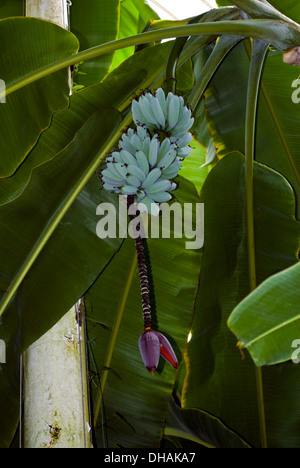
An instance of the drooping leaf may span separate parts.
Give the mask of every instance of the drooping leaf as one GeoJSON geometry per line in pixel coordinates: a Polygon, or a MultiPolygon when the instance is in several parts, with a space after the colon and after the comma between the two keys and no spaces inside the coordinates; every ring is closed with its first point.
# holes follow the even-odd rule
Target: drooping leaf
{"type": "MultiPolygon", "coordinates": [[[[292,101],[292,84],[298,75],[296,69],[282,62],[282,56],[277,52],[269,52],[264,68],[260,92],[257,117],[255,155],[255,160],[264,164],[278,171],[288,179],[299,198],[300,165],[298,156],[300,116],[296,109],[297,104],[292,101]]],[[[246,95],[249,70],[249,56],[243,44],[239,44],[223,62],[210,84],[205,94],[205,106],[207,121],[215,148],[220,158],[230,151],[238,150],[245,153],[245,138],[246,95]],[[230,114],[230,118],[223,117],[230,114]]],[[[299,215],[299,202],[297,206],[299,215]]]]}
{"type": "MultiPolygon", "coordinates": [[[[33,84],[28,85],[24,89],[6,97],[6,102],[0,104],[0,123],[1,131],[0,150],[1,154],[0,167],[0,178],[11,176],[25,159],[37,141],[41,132],[49,126],[53,112],[68,107],[69,96],[68,71],[62,70],[33,84]]],[[[73,34],[50,22],[32,18],[14,18],[0,20],[0,36],[2,48],[6,52],[1,54],[0,61],[1,77],[7,87],[16,81],[29,75],[32,71],[43,67],[66,56],[74,54],[78,48],[78,42],[73,34]]]]}
{"type": "Polygon", "coordinates": [[[268,364],[274,364],[291,359],[294,352],[292,343],[300,337],[300,295],[299,291],[300,271],[300,264],[298,263],[293,266],[269,278],[264,282],[251,294],[244,299],[235,309],[232,313],[229,319],[229,327],[241,342],[241,346],[247,348],[256,365],[260,366],[268,364]]]}

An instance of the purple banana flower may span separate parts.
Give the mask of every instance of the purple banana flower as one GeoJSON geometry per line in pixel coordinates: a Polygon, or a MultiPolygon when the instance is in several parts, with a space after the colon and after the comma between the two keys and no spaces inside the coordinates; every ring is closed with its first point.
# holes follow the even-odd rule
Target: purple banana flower
{"type": "Polygon", "coordinates": [[[158,332],[152,330],[149,326],[142,334],[139,339],[139,347],[143,361],[146,367],[151,374],[155,374],[154,373],[158,365],[160,355],[176,369],[178,368],[178,362],[175,354],[171,345],[165,336],[158,332]]]}

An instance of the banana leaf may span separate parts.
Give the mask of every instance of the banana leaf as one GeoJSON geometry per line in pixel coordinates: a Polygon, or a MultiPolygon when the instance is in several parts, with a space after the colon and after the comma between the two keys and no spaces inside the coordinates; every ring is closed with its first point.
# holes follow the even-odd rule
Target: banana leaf
{"type": "MultiPolygon", "coordinates": [[[[33,84],[29,84],[24,90],[15,93],[6,97],[6,102],[0,104],[0,120],[1,134],[0,149],[1,153],[0,170],[0,178],[11,176],[26,158],[28,154],[36,143],[42,131],[50,125],[52,114],[57,110],[67,108],[69,101],[69,76],[67,70],[62,70],[33,84]]],[[[58,59],[78,52],[78,42],[74,35],[53,23],[32,18],[14,18],[0,20],[0,40],[5,53],[1,54],[0,60],[1,78],[7,87],[19,79],[24,78],[33,70],[41,68],[58,59]]]]}
{"type": "MultiPolygon", "coordinates": [[[[299,372],[296,365],[283,365],[261,369],[264,417],[260,413],[257,389],[257,370],[247,350],[239,350],[237,339],[228,328],[227,321],[232,311],[249,293],[249,280],[245,218],[244,155],[235,152],[227,155],[212,168],[204,183],[199,200],[205,204],[205,241],[199,289],[191,332],[192,337],[188,345],[186,361],[187,373],[182,396],[182,406],[186,408],[193,407],[202,409],[221,419],[224,424],[238,434],[252,446],[261,447],[261,423],[266,423],[267,442],[269,447],[294,447],[300,445],[299,432],[289,430],[299,424],[299,404],[294,388],[300,388],[299,372]],[[284,378],[286,382],[278,388],[278,382],[284,378]]],[[[271,275],[296,263],[299,243],[299,224],[295,219],[295,196],[291,187],[280,174],[256,162],[254,167],[255,219],[255,248],[258,282],[260,283],[271,275]]],[[[252,320],[253,312],[248,319],[249,327],[252,320]]]]}
{"type": "Polygon", "coordinates": [[[268,364],[275,364],[293,359],[295,343],[300,335],[299,317],[300,310],[299,306],[300,302],[299,288],[300,262],[291,267],[280,272],[270,277],[257,288],[253,293],[248,296],[238,305],[229,318],[229,326],[241,342],[241,346],[248,349],[256,365],[261,366],[268,364]],[[295,292],[291,296],[291,291],[295,292]]]}

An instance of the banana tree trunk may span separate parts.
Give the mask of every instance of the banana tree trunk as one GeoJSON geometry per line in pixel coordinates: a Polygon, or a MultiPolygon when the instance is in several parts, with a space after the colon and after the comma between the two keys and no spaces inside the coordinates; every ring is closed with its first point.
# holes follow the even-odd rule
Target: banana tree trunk
{"type": "Polygon", "coordinates": [[[26,16],[36,17],[48,20],[53,22],[67,29],[68,29],[68,0],[26,0],[26,16]]]}
{"type": "Polygon", "coordinates": [[[36,342],[26,351],[24,359],[24,448],[90,448],[89,413],[87,393],[86,366],[84,340],[80,339],[83,328],[76,321],[76,305],[48,332],[36,342]]]}
{"type": "MultiPolygon", "coordinates": [[[[24,354],[24,448],[91,448],[86,363],[84,322],[79,320],[80,315],[79,311],[85,306],[81,301],[69,311],[54,327],[30,347],[24,354]]],[[[68,0],[26,0],[26,16],[32,16],[52,21],[68,29],[68,0]]]]}

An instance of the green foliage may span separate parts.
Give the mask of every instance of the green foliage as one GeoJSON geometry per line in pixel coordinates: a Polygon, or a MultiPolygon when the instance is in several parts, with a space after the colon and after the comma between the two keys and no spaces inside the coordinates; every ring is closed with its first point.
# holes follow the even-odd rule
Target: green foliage
{"type": "MultiPolygon", "coordinates": [[[[69,90],[68,81],[68,75],[65,70],[57,73],[51,77],[46,77],[40,82],[28,86],[21,92],[14,93],[0,109],[0,123],[2,135],[0,146],[1,155],[0,166],[0,178],[7,177],[12,175],[24,160],[37,141],[41,132],[49,126],[53,112],[67,107],[69,90]],[[14,129],[18,129],[18,137],[14,129]]],[[[13,18],[0,21],[0,30],[1,42],[4,50],[11,51],[1,55],[0,61],[1,77],[7,87],[18,79],[26,77],[33,69],[41,68],[55,60],[74,53],[78,50],[78,42],[74,36],[56,25],[43,21],[31,18],[13,18]],[[36,45],[33,50],[32,44],[36,45]]]]}
{"type": "MultiPolygon", "coordinates": [[[[0,447],[8,447],[13,439],[19,416],[19,355],[58,320],[81,296],[85,294],[95,431],[98,447],[158,447],[164,436],[179,447],[191,442],[210,447],[299,447],[300,382],[298,368],[290,361],[298,328],[299,224],[299,112],[291,98],[293,81],[298,77],[297,68],[282,63],[282,51],[299,45],[300,27],[284,15],[298,21],[296,2],[271,2],[280,12],[254,0],[235,3],[256,19],[247,20],[236,7],[210,12],[192,25],[177,24],[171,30],[158,23],[148,23],[148,30],[140,36],[149,19],[158,19],[142,0],[100,2],[73,2],[71,13],[71,33],[45,21],[27,18],[0,20],[0,34],[3,51],[1,68],[7,87],[6,104],[0,104],[1,133],[0,182],[0,337],[7,344],[7,363],[0,366],[0,447]],[[143,324],[133,239],[98,239],[96,207],[104,201],[117,206],[118,198],[102,190],[96,171],[132,122],[131,99],[150,87],[152,91],[164,85],[165,69],[175,71],[176,87],[192,105],[195,118],[193,152],[183,163],[173,200],[180,203],[205,204],[205,242],[203,250],[187,250],[183,239],[147,239],[156,329],[167,336],[181,361],[178,372],[161,362],[155,376],[147,374],[137,347],[143,324]],[[68,97],[66,67],[80,63],[74,81],[85,88],[68,97]],[[183,49],[175,43],[158,44],[165,37],[187,37],[183,49]],[[267,42],[260,48],[254,40],[255,54],[252,58],[253,42],[248,36],[267,42]],[[265,61],[266,45],[272,44],[265,61]],[[135,45],[142,48],[133,54],[135,45]]],[[[18,14],[16,2],[0,6],[0,16],[18,14]]]]}
{"type": "Polygon", "coordinates": [[[260,366],[268,364],[274,364],[292,359],[294,348],[291,344],[300,337],[299,316],[298,310],[300,301],[299,292],[299,270],[300,264],[298,263],[291,267],[280,272],[270,277],[264,282],[250,295],[245,298],[233,311],[229,319],[229,326],[234,333],[238,336],[241,341],[242,346],[248,349],[256,364],[260,366]],[[252,322],[255,322],[255,327],[248,325],[252,322]],[[294,341],[290,341],[294,335],[294,341]],[[290,291],[294,291],[293,295],[290,291]]]}

